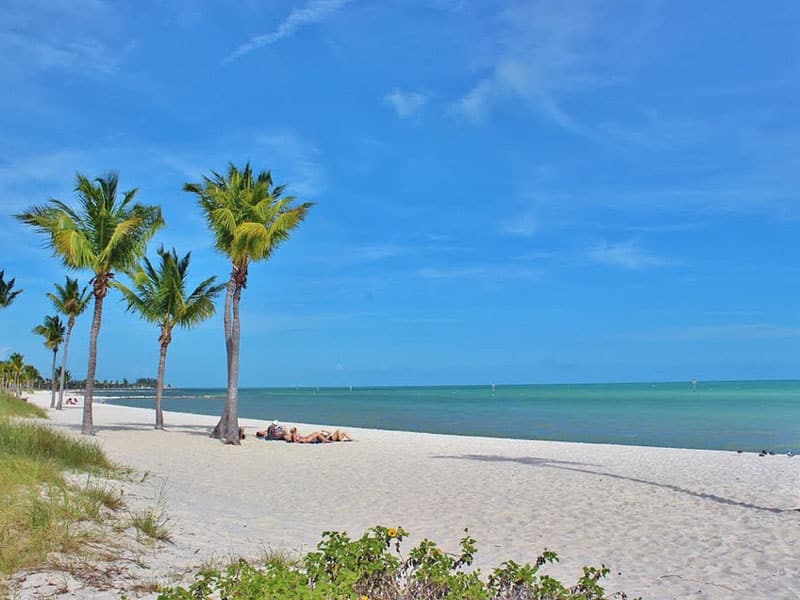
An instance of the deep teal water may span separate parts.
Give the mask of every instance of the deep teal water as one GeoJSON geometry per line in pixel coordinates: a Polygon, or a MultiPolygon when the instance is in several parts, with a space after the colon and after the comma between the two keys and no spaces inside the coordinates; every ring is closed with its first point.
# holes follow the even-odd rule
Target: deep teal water
{"type": "MultiPolygon", "coordinates": [[[[530,385],[480,386],[332,388],[282,388],[240,389],[240,417],[385,429],[481,436],[694,448],[792,451],[800,453],[800,381],[699,382],[694,392],[690,383],[554,385],[530,385]]],[[[171,389],[165,391],[164,410],[220,415],[226,393],[221,389],[171,389]]],[[[111,403],[152,408],[155,394],[149,390],[130,390],[117,392],[97,391],[111,403]]]]}

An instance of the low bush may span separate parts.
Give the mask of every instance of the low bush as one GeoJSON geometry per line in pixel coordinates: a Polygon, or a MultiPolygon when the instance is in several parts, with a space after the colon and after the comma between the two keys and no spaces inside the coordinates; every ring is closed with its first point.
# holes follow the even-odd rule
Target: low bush
{"type": "Polygon", "coordinates": [[[235,598],[239,600],[333,600],[604,600],[611,597],[626,598],[621,592],[607,597],[599,582],[609,572],[606,567],[584,567],[583,574],[573,586],[567,586],[550,576],[539,573],[541,566],[558,561],[556,553],[546,551],[532,564],[518,564],[510,560],[494,570],[483,580],[479,570],[468,570],[476,551],[475,540],[466,534],[460,543],[460,553],[454,555],[444,552],[432,541],[424,540],[404,557],[400,551],[401,542],[408,533],[401,528],[374,527],[357,540],[350,539],[345,533],[324,532],[315,552],[310,553],[297,563],[273,559],[257,567],[245,561],[236,562],[223,569],[200,570],[191,586],[170,588],[159,594],[159,600],[204,600],[212,598],[235,598]]]}

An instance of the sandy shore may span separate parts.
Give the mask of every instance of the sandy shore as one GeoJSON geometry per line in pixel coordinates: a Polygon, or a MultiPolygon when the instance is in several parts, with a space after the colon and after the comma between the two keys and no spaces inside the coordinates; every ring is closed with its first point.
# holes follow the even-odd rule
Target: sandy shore
{"type": "MultiPolygon", "coordinates": [[[[797,598],[800,587],[800,513],[798,508],[800,458],[708,451],[463,437],[347,428],[359,442],[318,445],[300,445],[256,440],[252,433],[265,422],[242,419],[248,434],[241,447],[226,447],[206,436],[215,417],[165,412],[166,432],[153,431],[151,410],[95,404],[96,439],[113,459],[150,475],[145,484],[162,491],[174,543],[159,549],[157,565],[163,575],[213,557],[239,556],[254,557],[268,548],[303,552],[313,548],[323,530],[334,529],[360,535],[370,525],[401,525],[412,533],[412,544],[426,536],[454,551],[465,527],[478,541],[477,565],[485,570],[504,560],[532,561],[544,547],[558,551],[562,563],[547,572],[574,581],[583,565],[606,563],[613,571],[605,587],[650,599],[797,598]]],[[[54,424],[79,431],[82,407],[67,407],[62,412],[50,411],[54,424]]],[[[36,394],[32,401],[47,406],[48,394],[36,394]]],[[[303,434],[315,427],[300,423],[303,434]]]]}

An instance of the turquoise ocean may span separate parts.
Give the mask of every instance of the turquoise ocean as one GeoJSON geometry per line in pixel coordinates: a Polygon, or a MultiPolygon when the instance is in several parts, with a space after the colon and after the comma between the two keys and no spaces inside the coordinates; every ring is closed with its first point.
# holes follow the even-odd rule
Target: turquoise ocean
{"type": "MultiPolygon", "coordinates": [[[[697,383],[695,390],[689,382],[673,383],[520,385],[474,386],[239,389],[239,417],[330,425],[479,436],[690,448],[756,451],[762,449],[800,453],[800,381],[725,381],[697,383]]],[[[164,410],[220,415],[225,399],[225,389],[165,389],[164,410]]],[[[96,395],[113,404],[151,408],[154,401],[154,390],[97,390],[96,395]]]]}

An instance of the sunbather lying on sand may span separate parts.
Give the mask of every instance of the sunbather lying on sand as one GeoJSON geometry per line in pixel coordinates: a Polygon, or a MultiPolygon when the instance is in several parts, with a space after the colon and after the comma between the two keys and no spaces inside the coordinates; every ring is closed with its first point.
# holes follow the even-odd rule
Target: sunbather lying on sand
{"type": "Polygon", "coordinates": [[[299,434],[296,427],[292,427],[284,437],[284,440],[291,443],[329,443],[332,441],[329,439],[320,432],[313,432],[305,436],[299,434]]]}
{"type": "Polygon", "coordinates": [[[338,429],[331,433],[323,430],[321,433],[327,438],[333,442],[355,441],[349,434],[344,431],[338,429]]]}
{"type": "Polygon", "coordinates": [[[298,433],[296,427],[292,427],[287,433],[284,427],[275,421],[274,421],[265,431],[256,431],[256,437],[260,439],[273,440],[281,440],[294,443],[315,443],[355,441],[349,434],[344,431],[337,429],[332,433],[324,430],[319,432],[314,432],[304,437],[298,433]]]}

